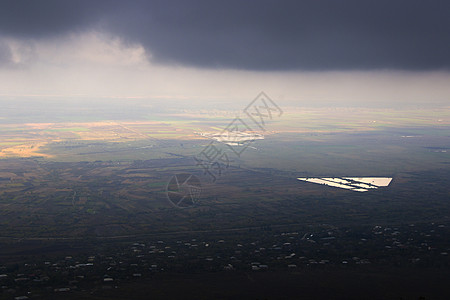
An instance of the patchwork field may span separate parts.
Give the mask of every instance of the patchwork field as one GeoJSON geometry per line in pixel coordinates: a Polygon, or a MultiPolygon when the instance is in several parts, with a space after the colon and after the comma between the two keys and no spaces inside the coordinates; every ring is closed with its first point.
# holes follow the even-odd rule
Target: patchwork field
{"type": "MultiPolygon", "coordinates": [[[[109,154],[109,148],[120,148],[122,152],[130,145],[144,148],[163,144],[167,141],[206,139],[197,133],[202,132],[222,131],[239,113],[213,110],[196,112],[185,110],[181,112],[153,116],[150,120],[128,121],[107,121],[99,120],[90,122],[16,123],[11,124],[5,121],[0,126],[0,158],[29,157],[39,157],[56,161],[77,161],[79,155],[83,155],[82,160],[93,160],[104,159],[133,159],[128,156],[124,157],[109,154]],[[94,148],[100,143],[105,147],[91,151],[85,147],[94,148]],[[84,153],[93,153],[92,158],[84,153]]],[[[316,142],[320,144],[335,138],[338,144],[332,144],[328,146],[329,151],[337,151],[343,147],[351,148],[356,145],[347,146],[340,135],[337,140],[334,135],[341,133],[355,136],[361,133],[361,142],[366,142],[377,135],[389,133],[396,138],[414,138],[425,144],[430,137],[448,137],[450,124],[450,109],[432,110],[385,110],[338,108],[331,109],[285,108],[284,114],[280,117],[268,122],[264,129],[258,131],[268,137],[274,134],[290,143],[316,142]]],[[[139,155],[138,159],[146,159],[139,155]]]]}
{"type": "MultiPolygon", "coordinates": [[[[368,207],[391,197],[405,200],[417,193],[441,199],[447,195],[448,184],[444,179],[448,172],[450,161],[450,119],[448,110],[414,110],[406,111],[363,109],[307,109],[287,108],[282,116],[267,123],[263,132],[265,139],[255,141],[238,156],[225,145],[215,142],[215,146],[226,152],[228,161],[216,175],[216,181],[193,159],[205,150],[211,141],[197,133],[216,131],[226,127],[233,119],[233,113],[214,110],[178,111],[139,120],[40,123],[32,122],[11,124],[4,121],[0,126],[0,230],[4,236],[20,236],[117,235],[151,231],[211,228],[210,219],[202,217],[193,224],[187,225],[188,216],[181,212],[174,212],[165,195],[166,186],[172,176],[178,173],[192,173],[199,177],[203,185],[202,200],[189,212],[201,215],[219,209],[226,217],[214,219],[217,227],[292,221],[301,215],[312,222],[317,222],[313,212],[317,207],[323,217],[333,215],[323,203],[336,203],[329,207],[346,206],[365,197],[368,207]],[[297,177],[375,177],[394,177],[389,188],[362,196],[331,188],[298,181],[297,177]],[[242,206],[261,210],[260,219],[247,220],[241,212],[242,206]],[[321,204],[303,207],[302,202],[317,201],[322,198],[321,204]],[[270,213],[276,209],[278,218],[274,221],[270,213]],[[282,212],[292,205],[290,211],[282,212]]],[[[408,218],[416,208],[399,213],[398,218],[408,218]]],[[[387,213],[370,216],[367,220],[385,219],[387,213]]],[[[432,214],[441,214],[446,210],[438,211],[433,210],[432,214]]],[[[424,204],[417,198],[417,208],[424,204]]],[[[395,204],[383,206],[383,211],[395,204]]],[[[447,202],[439,202],[439,208],[447,202]]],[[[361,214],[366,215],[366,207],[361,214]]]]}

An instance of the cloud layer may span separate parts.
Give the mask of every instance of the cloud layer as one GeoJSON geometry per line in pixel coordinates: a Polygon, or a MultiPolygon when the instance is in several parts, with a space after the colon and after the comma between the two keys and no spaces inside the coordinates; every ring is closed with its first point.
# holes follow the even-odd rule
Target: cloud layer
{"type": "MultiPolygon", "coordinates": [[[[68,35],[92,31],[99,31],[116,37],[126,43],[142,46],[153,62],[207,68],[217,68],[251,70],[374,70],[385,69],[408,70],[450,70],[450,56],[448,52],[450,44],[450,1],[393,0],[363,1],[359,0],[337,1],[332,0],[284,1],[200,1],[110,1],[71,1],[45,0],[40,1],[6,0],[0,4],[0,37],[29,41],[59,39],[68,35]]],[[[7,44],[0,42],[0,67],[10,64],[13,59],[12,51],[7,44]]]]}

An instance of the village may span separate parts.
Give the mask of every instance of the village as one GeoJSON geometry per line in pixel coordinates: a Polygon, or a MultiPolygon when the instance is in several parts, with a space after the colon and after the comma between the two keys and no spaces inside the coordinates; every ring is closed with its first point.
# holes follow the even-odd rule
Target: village
{"type": "Polygon", "coordinates": [[[117,289],[127,282],[155,280],[163,274],[203,274],[223,272],[247,273],[276,271],[301,272],[312,269],[333,269],[386,267],[427,268],[448,268],[450,264],[449,253],[450,247],[444,239],[449,233],[449,225],[431,223],[429,224],[412,224],[394,227],[377,225],[353,228],[338,228],[330,225],[310,226],[310,232],[286,231],[276,231],[269,227],[236,233],[187,234],[154,238],[144,238],[134,241],[106,243],[91,253],[75,253],[71,256],[59,257],[51,255],[47,258],[29,255],[23,258],[26,263],[9,264],[5,261],[0,267],[0,299],[37,299],[55,294],[78,292],[99,293],[106,290],[117,289]]]}

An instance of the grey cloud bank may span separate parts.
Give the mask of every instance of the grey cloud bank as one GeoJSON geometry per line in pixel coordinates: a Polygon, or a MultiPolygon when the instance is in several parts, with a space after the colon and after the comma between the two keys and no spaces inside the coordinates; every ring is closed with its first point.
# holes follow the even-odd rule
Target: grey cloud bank
{"type": "MultiPolygon", "coordinates": [[[[385,69],[408,70],[450,70],[450,56],[447,51],[450,47],[450,1],[353,1],[130,1],[59,1],[55,0],[33,1],[16,0],[0,2],[0,36],[23,40],[37,40],[55,38],[74,33],[90,31],[101,31],[119,37],[126,42],[142,44],[154,62],[208,68],[254,70],[373,70],[385,69]]],[[[11,58],[9,49],[0,42],[0,66],[6,65],[11,58]]]]}

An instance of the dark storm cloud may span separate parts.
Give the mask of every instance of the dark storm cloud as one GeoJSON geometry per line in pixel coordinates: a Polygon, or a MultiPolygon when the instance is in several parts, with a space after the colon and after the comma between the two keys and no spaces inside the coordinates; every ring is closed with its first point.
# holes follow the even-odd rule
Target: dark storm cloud
{"type": "Polygon", "coordinates": [[[104,1],[97,2],[92,6],[88,1],[84,1],[36,0],[7,0],[5,1],[0,1],[0,34],[23,38],[35,38],[50,37],[74,31],[87,29],[95,23],[107,6],[105,5],[104,1]]]}
{"type": "Polygon", "coordinates": [[[56,36],[91,29],[100,29],[117,35],[129,42],[142,44],[152,55],[154,60],[163,63],[171,63],[201,67],[216,67],[258,70],[319,70],[378,69],[385,68],[411,70],[450,69],[450,57],[448,51],[450,44],[450,2],[417,0],[401,1],[390,0],[366,1],[359,0],[339,1],[334,0],[288,1],[134,1],[26,1],[1,1],[0,14],[0,34],[22,38],[38,38],[56,36]]]}

